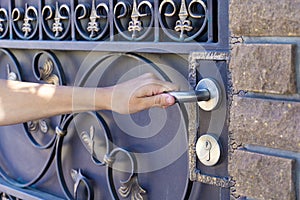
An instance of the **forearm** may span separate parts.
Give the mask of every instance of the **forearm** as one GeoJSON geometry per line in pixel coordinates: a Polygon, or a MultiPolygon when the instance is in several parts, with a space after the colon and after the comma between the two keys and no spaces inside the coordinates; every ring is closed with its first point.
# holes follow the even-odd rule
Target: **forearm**
{"type": "Polygon", "coordinates": [[[0,80],[0,125],[7,125],[19,123],[74,112],[79,112],[95,110],[111,110],[123,114],[128,114],[137,112],[152,107],[160,107],[165,108],[175,103],[174,97],[163,92],[177,90],[177,86],[171,83],[160,80],[153,74],[148,73],[133,79],[110,87],[102,88],[87,88],[67,86],[58,86],[47,84],[42,84],[14,81],[0,80]]]}
{"type": "Polygon", "coordinates": [[[46,84],[42,84],[22,82],[12,81],[0,80],[0,125],[6,125],[18,123],[63,114],[74,112],[78,112],[90,110],[101,110],[110,108],[110,97],[111,89],[107,88],[85,88],[65,86],[57,86],[46,84]]]}

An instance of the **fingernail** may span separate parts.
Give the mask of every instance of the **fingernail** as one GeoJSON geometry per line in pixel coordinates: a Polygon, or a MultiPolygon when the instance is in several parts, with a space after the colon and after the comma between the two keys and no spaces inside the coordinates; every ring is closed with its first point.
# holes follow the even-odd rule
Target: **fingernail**
{"type": "Polygon", "coordinates": [[[166,100],[168,104],[173,104],[173,97],[169,96],[167,96],[166,100]]]}

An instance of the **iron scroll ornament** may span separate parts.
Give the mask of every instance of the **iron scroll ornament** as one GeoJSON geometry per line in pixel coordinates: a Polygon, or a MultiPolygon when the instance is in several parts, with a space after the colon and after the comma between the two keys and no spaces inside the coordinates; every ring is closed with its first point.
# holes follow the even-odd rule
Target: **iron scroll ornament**
{"type": "Polygon", "coordinates": [[[0,48],[0,52],[1,52],[6,56],[8,57],[9,61],[6,66],[6,78],[9,80],[22,80],[20,69],[21,69],[20,65],[17,59],[9,50],[0,48]]]}
{"type": "Polygon", "coordinates": [[[39,18],[37,9],[33,6],[29,6],[26,2],[25,4],[25,9],[19,8],[14,8],[12,11],[12,26],[16,35],[20,38],[26,40],[34,38],[37,34],[38,30],[38,18],[39,18]]]}
{"type": "Polygon", "coordinates": [[[8,12],[7,11],[5,8],[0,8],[0,39],[5,38],[7,35],[9,28],[8,24],[9,24],[8,12]]]}
{"type": "Polygon", "coordinates": [[[145,0],[139,3],[138,4],[137,0],[133,0],[133,3],[132,8],[127,2],[123,1],[119,1],[114,7],[114,22],[119,34],[124,38],[127,40],[132,41],[139,41],[145,39],[148,35],[152,29],[154,21],[154,12],[152,4],[148,1],[145,0]],[[150,16],[150,21],[146,25],[146,21],[143,22],[143,18],[150,16]],[[128,20],[129,14],[130,16],[130,20],[128,20]]]}
{"type": "Polygon", "coordinates": [[[207,7],[205,3],[201,0],[192,0],[187,7],[186,0],[181,0],[180,7],[179,11],[177,11],[178,8],[176,4],[173,0],[163,0],[159,6],[159,16],[158,18],[163,31],[169,38],[175,41],[182,42],[186,42],[191,41],[198,37],[202,34],[206,27],[207,21],[207,7]],[[166,18],[174,17],[178,12],[178,20],[175,21],[171,20],[170,22],[166,18]],[[166,6],[170,6],[173,10],[171,12],[167,12],[166,6]],[[179,35],[175,33],[179,31],[179,35]]]}
{"type": "MultiPolygon", "coordinates": [[[[58,85],[65,85],[65,80],[64,75],[61,64],[56,56],[52,52],[46,51],[42,51],[37,53],[36,53],[33,59],[32,66],[33,74],[37,81],[49,84],[58,85]]],[[[36,134],[37,132],[41,132],[44,134],[53,133],[54,131],[49,124],[52,119],[39,119],[41,120],[31,121],[23,124],[24,130],[29,140],[35,148],[46,149],[52,145],[55,139],[55,135],[45,144],[41,144],[34,138],[33,134],[36,134]]],[[[59,116],[61,117],[56,117],[58,121],[62,120],[63,116],[59,116]]]]}
{"type": "MultiPolygon", "coordinates": [[[[106,171],[107,179],[109,186],[110,193],[112,198],[118,200],[119,198],[114,185],[112,175],[113,175],[111,166],[114,161],[114,157],[118,152],[122,152],[126,154],[130,160],[132,167],[132,171],[127,180],[121,182],[122,187],[118,188],[118,192],[124,199],[130,195],[131,195],[131,199],[136,200],[143,199],[142,194],[145,194],[146,192],[138,183],[137,175],[134,171],[136,170],[137,164],[134,158],[134,156],[127,151],[121,148],[113,148],[110,144],[112,141],[110,132],[108,126],[103,118],[96,112],[85,112],[89,115],[96,119],[102,130],[104,134],[106,146],[106,153],[102,160],[95,157],[93,146],[93,137],[89,138],[86,138],[86,133],[80,133],[79,136],[83,144],[91,155],[91,158],[95,165],[100,166],[107,166],[106,171]]],[[[56,127],[57,138],[56,159],[56,168],[59,181],[61,187],[65,195],[68,199],[72,199],[77,196],[77,191],[80,183],[83,183],[86,188],[87,192],[87,199],[93,199],[93,189],[91,185],[89,180],[83,175],[80,169],[76,170],[75,169],[71,170],[71,175],[73,179],[74,183],[74,194],[72,195],[65,181],[62,163],[62,152],[64,137],[67,133],[67,129],[76,116],[72,114],[65,117],[60,126],[56,127]]],[[[90,134],[94,134],[91,127],[90,134]]]]}
{"type": "Polygon", "coordinates": [[[42,10],[42,25],[47,36],[52,39],[55,40],[61,40],[66,38],[70,30],[71,24],[71,12],[69,7],[67,4],[63,4],[59,6],[58,2],[56,2],[55,7],[48,5],[44,6],[42,10]]]}
{"type": "Polygon", "coordinates": [[[74,21],[76,28],[80,35],[82,37],[86,40],[90,40],[94,41],[104,37],[108,29],[109,22],[108,19],[109,9],[106,3],[100,3],[96,5],[95,0],[93,0],[91,6],[86,4],[80,4],[76,6],[75,11],[74,17],[74,21]],[[82,13],[81,15],[79,14],[82,13]]]}

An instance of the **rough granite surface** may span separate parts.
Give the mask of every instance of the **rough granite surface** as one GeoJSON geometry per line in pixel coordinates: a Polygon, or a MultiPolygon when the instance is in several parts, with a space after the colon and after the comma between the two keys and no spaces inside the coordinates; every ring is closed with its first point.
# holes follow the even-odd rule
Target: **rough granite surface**
{"type": "Polygon", "coordinates": [[[236,150],[233,154],[229,164],[229,173],[236,181],[235,187],[237,195],[245,196],[259,200],[295,200],[295,190],[293,170],[294,166],[294,160],[285,158],[278,157],[255,153],[250,152],[241,150],[236,150]]]}
{"type": "Polygon", "coordinates": [[[233,45],[233,48],[231,52],[231,59],[229,64],[233,85],[235,92],[242,90],[255,92],[279,94],[288,94],[297,92],[295,68],[294,46],[290,44],[242,44],[240,45],[233,45]]]}
{"type": "Polygon", "coordinates": [[[297,152],[300,152],[300,102],[281,101],[253,98],[249,98],[234,96],[232,106],[230,112],[230,121],[229,130],[234,140],[238,144],[249,144],[274,148],[297,152]]]}
{"type": "Polygon", "coordinates": [[[299,24],[300,18],[300,0],[287,0],[283,1],[271,0],[231,0],[229,7],[229,23],[230,29],[232,34],[238,36],[300,36],[300,28],[299,24]]]}

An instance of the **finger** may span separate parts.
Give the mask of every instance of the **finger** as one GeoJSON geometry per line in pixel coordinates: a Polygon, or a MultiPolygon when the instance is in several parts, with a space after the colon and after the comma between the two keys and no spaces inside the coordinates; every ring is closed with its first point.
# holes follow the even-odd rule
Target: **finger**
{"type": "Polygon", "coordinates": [[[149,83],[146,85],[141,86],[138,90],[136,94],[137,97],[147,97],[156,95],[161,94],[167,92],[173,91],[177,91],[179,88],[178,86],[169,82],[157,81],[153,83],[149,83]]]}
{"type": "Polygon", "coordinates": [[[151,73],[147,73],[143,75],[139,78],[143,78],[144,82],[143,81],[144,85],[154,84],[160,86],[161,93],[163,92],[170,91],[174,91],[179,90],[179,86],[171,82],[162,80],[158,78],[155,74],[151,73]]]}
{"type": "Polygon", "coordinates": [[[162,93],[163,92],[171,91],[175,91],[179,90],[179,86],[174,84],[170,82],[162,81],[158,81],[158,82],[161,86],[162,93]]]}

